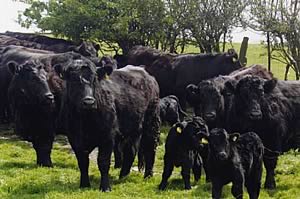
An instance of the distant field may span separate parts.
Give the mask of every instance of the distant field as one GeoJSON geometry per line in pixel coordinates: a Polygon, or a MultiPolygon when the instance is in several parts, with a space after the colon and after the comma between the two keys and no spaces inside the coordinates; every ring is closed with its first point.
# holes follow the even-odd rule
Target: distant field
{"type": "MultiPolygon", "coordinates": [[[[66,145],[64,137],[60,137],[58,142],[54,145],[54,149],[52,153],[54,168],[40,168],[35,165],[35,154],[29,143],[21,141],[10,136],[12,132],[0,131],[0,198],[3,199],[86,199],[99,198],[114,198],[118,199],[123,198],[154,198],[170,199],[177,198],[198,198],[202,199],[211,198],[211,185],[204,182],[203,175],[199,183],[192,183],[192,190],[185,191],[179,168],[175,169],[171,177],[166,191],[158,191],[157,187],[160,182],[163,165],[164,144],[161,144],[158,148],[154,170],[154,176],[150,179],[144,180],[142,174],[136,171],[136,162],[130,175],[126,178],[122,180],[118,180],[119,170],[112,167],[110,171],[112,186],[112,192],[108,193],[103,193],[98,191],[100,175],[94,160],[91,160],[90,169],[91,185],[91,189],[79,189],[79,172],[74,154],[72,154],[70,148],[66,145]]],[[[275,191],[269,191],[262,189],[260,198],[265,199],[273,198],[282,199],[295,199],[300,198],[300,153],[290,152],[280,157],[276,173],[276,179],[278,187],[275,191]]],[[[223,190],[223,198],[233,198],[230,192],[231,185],[227,185],[223,190]]],[[[162,128],[162,142],[164,142],[168,127],[162,128]]],[[[244,192],[244,198],[248,198],[247,192],[244,192]]]]}

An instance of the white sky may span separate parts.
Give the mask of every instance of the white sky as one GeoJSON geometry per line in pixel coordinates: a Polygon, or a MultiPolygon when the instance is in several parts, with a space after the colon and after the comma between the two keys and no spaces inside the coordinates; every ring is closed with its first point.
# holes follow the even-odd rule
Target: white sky
{"type": "MultiPolygon", "coordinates": [[[[26,8],[26,4],[18,2],[15,2],[11,0],[0,0],[0,32],[10,31],[23,32],[34,32],[36,29],[33,28],[29,29],[22,28],[16,21],[18,16],[18,11],[22,11],[26,8]]],[[[233,41],[236,42],[241,42],[244,36],[250,37],[249,38],[249,43],[259,43],[266,38],[263,37],[263,36],[256,32],[247,30],[247,31],[240,29],[236,29],[233,33],[233,41]]]]}

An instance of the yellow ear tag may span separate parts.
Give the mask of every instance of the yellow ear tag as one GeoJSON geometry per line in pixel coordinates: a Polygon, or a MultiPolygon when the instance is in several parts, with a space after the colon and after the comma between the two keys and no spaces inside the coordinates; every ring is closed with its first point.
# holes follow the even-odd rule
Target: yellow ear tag
{"type": "Polygon", "coordinates": [[[106,74],[105,73],[104,78],[105,80],[109,80],[109,76],[106,74]]]}
{"type": "Polygon", "coordinates": [[[181,132],[182,134],[182,130],[181,127],[177,127],[176,130],[176,132],[180,134],[181,132]]]}
{"type": "Polygon", "coordinates": [[[200,142],[202,144],[208,144],[208,140],[206,138],[202,138],[200,142]]]}
{"type": "Polygon", "coordinates": [[[234,142],[237,140],[237,136],[234,136],[232,139],[233,143],[234,142]]]}
{"type": "Polygon", "coordinates": [[[234,56],[232,59],[232,60],[234,63],[238,61],[234,56]]]}

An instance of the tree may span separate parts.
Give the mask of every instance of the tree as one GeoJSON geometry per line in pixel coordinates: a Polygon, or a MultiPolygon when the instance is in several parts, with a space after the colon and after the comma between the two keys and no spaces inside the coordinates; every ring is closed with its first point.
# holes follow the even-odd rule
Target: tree
{"type": "Polygon", "coordinates": [[[300,2],[297,0],[252,0],[251,5],[251,11],[252,17],[250,23],[251,27],[255,29],[263,32],[270,36],[270,57],[279,61],[285,64],[286,68],[285,79],[287,79],[288,70],[291,68],[295,71],[296,75],[296,79],[299,79],[300,63],[300,2]]]}
{"type": "Polygon", "coordinates": [[[192,33],[192,36],[196,39],[196,44],[199,48],[201,52],[220,52],[220,40],[222,36],[226,39],[226,35],[230,33],[233,28],[240,25],[240,21],[242,17],[242,11],[245,9],[247,1],[237,0],[188,0],[189,8],[189,29],[192,33]]]}
{"type": "Polygon", "coordinates": [[[65,36],[73,40],[77,41],[81,39],[91,39],[106,43],[117,51],[119,46],[123,51],[123,53],[127,53],[132,46],[140,44],[152,44],[152,41],[162,33],[162,21],[164,17],[164,5],[162,0],[50,0],[46,2],[31,0],[26,1],[30,6],[19,18],[19,22],[22,26],[27,27],[34,24],[44,31],[49,31],[55,35],[65,36]]]}

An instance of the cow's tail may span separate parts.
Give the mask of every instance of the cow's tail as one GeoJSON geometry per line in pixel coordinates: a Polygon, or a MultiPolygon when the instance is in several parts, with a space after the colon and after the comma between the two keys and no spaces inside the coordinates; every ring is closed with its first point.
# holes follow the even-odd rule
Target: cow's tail
{"type": "Polygon", "coordinates": [[[154,101],[150,103],[148,107],[144,117],[143,128],[143,133],[142,135],[140,144],[138,158],[139,156],[139,164],[138,162],[139,169],[145,164],[145,169],[144,176],[145,178],[150,177],[153,175],[153,167],[155,158],[156,148],[159,142],[160,130],[159,131],[160,125],[159,104],[159,98],[157,97],[154,101]]]}

